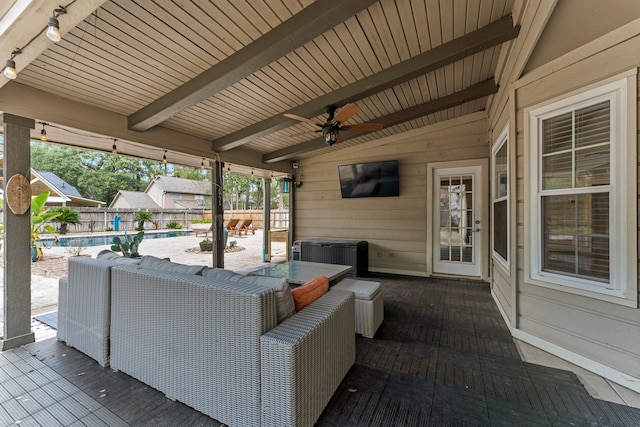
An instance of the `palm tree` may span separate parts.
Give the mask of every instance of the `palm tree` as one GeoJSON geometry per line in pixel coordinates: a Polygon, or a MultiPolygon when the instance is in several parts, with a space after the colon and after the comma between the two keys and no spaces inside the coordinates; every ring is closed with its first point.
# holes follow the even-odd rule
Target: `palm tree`
{"type": "Polygon", "coordinates": [[[151,222],[153,219],[153,215],[151,212],[147,211],[137,211],[134,215],[134,221],[138,221],[138,227],[137,225],[136,230],[140,230],[139,231],[144,229],[144,223],[147,222],[151,222]]]}
{"type": "Polygon", "coordinates": [[[52,210],[52,212],[57,212],[59,215],[52,221],[60,223],[59,232],[61,234],[66,234],[68,230],[68,224],[74,224],[74,225],[79,223],[79,212],[75,210],[68,208],[57,208],[52,210]]]}

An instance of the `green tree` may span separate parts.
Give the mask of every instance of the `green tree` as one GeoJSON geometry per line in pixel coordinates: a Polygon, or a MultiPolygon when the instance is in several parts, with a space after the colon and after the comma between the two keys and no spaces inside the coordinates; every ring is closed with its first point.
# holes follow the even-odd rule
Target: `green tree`
{"type": "Polygon", "coordinates": [[[63,235],[67,233],[69,223],[74,225],[79,223],[79,212],[73,209],[67,208],[56,208],[51,211],[59,215],[52,221],[60,223],[59,227],[58,232],[63,235]]]}

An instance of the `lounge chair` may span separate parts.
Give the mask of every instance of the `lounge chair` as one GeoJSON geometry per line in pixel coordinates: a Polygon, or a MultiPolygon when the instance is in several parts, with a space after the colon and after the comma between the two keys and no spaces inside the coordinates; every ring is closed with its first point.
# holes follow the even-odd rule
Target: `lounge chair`
{"type": "Polygon", "coordinates": [[[237,231],[236,228],[237,225],[240,220],[238,219],[230,219],[226,227],[228,231],[229,235],[232,235],[237,231]]]}
{"type": "Polygon", "coordinates": [[[243,223],[238,226],[237,227],[238,234],[241,235],[243,234],[247,235],[248,231],[251,230],[253,235],[254,233],[255,235],[255,229],[252,227],[250,227],[252,223],[252,219],[247,219],[243,220],[243,223]]]}
{"type": "Polygon", "coordinates": [[[212,226],[213,228],[213,222],[209,227],[209,228],[205,230],[201,229],[194,229],[194,234],[197,238],[198,236],[198,235],[203,233],[205,234],[205,238],[208,238],[208,234],[213,231],[212,226]]]}

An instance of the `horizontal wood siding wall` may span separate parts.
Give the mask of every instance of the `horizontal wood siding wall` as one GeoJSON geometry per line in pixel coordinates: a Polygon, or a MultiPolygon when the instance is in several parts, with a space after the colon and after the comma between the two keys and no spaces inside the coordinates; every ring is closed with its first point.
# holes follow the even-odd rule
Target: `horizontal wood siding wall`
{"type": "Polygon", "coordinates": [[[369,242],[369,270],[418,275],[425,275],[427,271],[427,209],[427,174],[427,163],[484,158],[489,158],[489,137],[486,118],[484,112],[379,140],[302,161],[298,170],[298,178],[303,184],[295,193],[296,239],[318,237],[329,238],[365,240],[369,242]],[[400,197],[342,199],[338,176],[338,165],[385,160],[399,160],[400,197]]]}
{"type": "Polygon", "coordinates": [[[640,310],[552,289],[524,283],[524,267],[526,236],[524,187],[526,178],[524,174],[525,145],[533,143],[524,132],[525,114],[524,109],[635,68],[640,64],[640,36],[636,35],[626,40],[612,40],[609,46],[602,46],[607,37],[598,40],[595,47],[575,51],[525,76],[516,84],[517,162],[517,243],[518,329],[554,345],[636,378],[640,378],[640,310]]]}

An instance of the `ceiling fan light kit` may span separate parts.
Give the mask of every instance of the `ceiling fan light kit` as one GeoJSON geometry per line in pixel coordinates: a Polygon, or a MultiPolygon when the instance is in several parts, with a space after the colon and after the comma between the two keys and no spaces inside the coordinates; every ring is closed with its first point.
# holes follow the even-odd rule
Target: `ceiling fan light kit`
{"type": "Polygon", "coordinates": [[[324,124],[298,115],[288,113],[284,114],[286,117],[317,126],[321,128],[320,130],[310,131],[306,131],[290,135],[290,137],[297,137],[308,133],[321,132],[324,141],[329,146],[333,145],[344,140],[340,134],[340,130],[362,132],[370,132],[382,129],[383,125],[378,123],[370,123],[350,125],[343,124],[361,109],[356,104],[348,103],[336,114],[337,107],[334,105],[330,105],[325,108],[328,115],[327,120],[324,124]]]}

